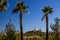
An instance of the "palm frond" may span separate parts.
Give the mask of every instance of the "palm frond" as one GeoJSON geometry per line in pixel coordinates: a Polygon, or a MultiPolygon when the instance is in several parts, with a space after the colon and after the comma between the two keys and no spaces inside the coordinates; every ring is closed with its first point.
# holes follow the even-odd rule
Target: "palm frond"
{"type": "Polygon", "coordinates": [[[18,3],[15,5],[19,7],[20,3],[18,3]]]}
{"type": "Polygon", "coordinates": [[[17,12],[20,10],[24,11],[22,12],[27,12],[27,10],[28,6],[24,5],[24,1],[23,1],[21,2],[20,2],[16,4],[16,8],[14,9],[12,13],[17,12]]]}
{"type": "Polygon", "coordinates": [[[46,15],[44,15],[41,20],[43,21],[43,19],[44,19],[46,15]]]}
{"type": "Polygon", "coordinates": [[[23,9],[26,9],[26,6],[23,6],[23,9]]]}
{"type": "Polygon", "coordinates": [[[7,4],[7,1],[5,1],[1,4],[4,6],[8,5],[7,4]]]}
{"type": "Polygon", "coordinates": [[[7,1],[5,0],[0,0],[0,12],[5,12],[6,10],[7,1]]]}
{"type": "Polygon", "coordinates": [[[45,13],[43,17],[42,18],[42,22],[43,20],[44,19],[46,15],[48,15],[48,13],[45,13]]]}
{"type": "Polygon", "coordinates": [[[7,9],[3,6],[1,6],[1,12],[5,12],[6,10],[7,9]]]}
{"type": "Polygon", "coordinates": [[[51,6],[45,6],[42,10],[44,13],[49,12],[47,13],[52,13],[52,11],[53,13],[52,8],[49,7],[51,6]]]}
{"type": "Polygon", "coordinates": [[[12,13],[18,12],[20,9],[20,3],[17,3],[16,6],[17,7],[13,9],[12,13]]]}
{"type": "Polygon", "coordinates": [[[47,7],[46,6],[41,10],[45,13],[47,12],[47,7]]]}
{"type": "Polygon", "coordinates": [[[54,11],[51,10],[53,9],[48,6],[48,10],[50,14],[51,13],[54,11]]]}
{"type": "Polygon", "coordinates": [[[20,4],[22,7],[24,5],[24,1],[23,0],[20,4]]]}
{"type": "Polygon", "coordinates": [[[28,13],[28,11],[26,10],[22,11],[25,13],[28,13]]]}
{"type": "Polygon", "coordinates": [[[14,13],[19,11],[20,10],[16,8],[11,12],[14,13]]]}

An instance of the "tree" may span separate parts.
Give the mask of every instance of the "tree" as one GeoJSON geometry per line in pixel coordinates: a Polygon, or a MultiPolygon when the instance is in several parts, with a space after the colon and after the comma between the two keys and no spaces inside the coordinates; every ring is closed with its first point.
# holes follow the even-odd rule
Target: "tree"
{"type": "Polygon", "coordinates": [[[50,26],[52,30],[56,33],[56,40],[59,40],[58,36],[58,32],[60,27],[59,23],[60,19],[56,18],[53,20],[55,20],[55,24],[51,24],[50,26]]]}
{"type": "Polygon", "coordinates": [[[21,36],[21,40],[23,40],[23,30],[22,21],[23,11],[24,13],[28,11],[27,10],[28,6],[24,5],[24,1],[21,2],[17,3],[15,9],[14,8],[13,13],[20,11],[20,16],[19,14],[20,20],[20,28],[21,36]]]}
{"type": "Polygon", "coordinates": [[[52,8],[49,7],[51,6],[46,6],[41,10],[45,13],[43,17],[42,16],[42,21],[45,17],[46,19],[46,40],[48,40],[48,15],[52,13],[52,8]]]}
{"type": "Polygon", "coordinates": [[[16,32],[15,28],[11,21],[10,20],[8,24],[6,24],[6,29],[5,29],[7,40],[16,40],[15,32],[16,32]]]}
{"type": "Polygon", "coordinates": [[[5,12],[6,11],[7,1],[5,0],[0,0],[0,12],[5,12]]]}

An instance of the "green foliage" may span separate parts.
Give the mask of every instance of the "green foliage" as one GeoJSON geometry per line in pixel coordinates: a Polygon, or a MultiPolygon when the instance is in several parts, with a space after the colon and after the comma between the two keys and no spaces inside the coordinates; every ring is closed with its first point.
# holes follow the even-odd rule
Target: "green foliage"
{"type": "Polygon", "coordinates": [[[16,40],[15,31],[16,33],[14,26],[11,22],[11,20],[6,26],[6,30],[5,28],[7,40],[16,40]]]}
{"type": "Polygon", "coordinates": [[[16,5],[15,10],[14,8],[13,13],[20,11],[24,12],[28,12],[27,11],[28,6],[24,5],[24,4],[23,0],[22,2],[18,2],[16,5]]]}
{"type": "Polygon", "coordinates": [[[51,13],[52,12],[52,8],[49,7],[51,6],[46,6],[41,10],[45,13],[48,13],[46,12],[51,13]]]}
{"type": "Polygon", "coordinates": [[[8,3],[7,2],[6,0],[0,0],[0,12],[5,12],[6,11],[6,7],[8,3]]]}
{"type": "Polygon", "coordinates": [[[46,6],[41,10],[45,13],[43,17],[42,16],[42,21],[44,19],[46,15],[51,14],[53,12],[51,7],[50,6],[46,6]]]}
{"type": "Polygon", "coordinates": [[[59,31],[60,25],[59,26],[59,21],[60,19],[56,18],[53,20],[55,20],[55,24],[51,24],[50,26],[51,28],[54,32],[59,31]]]}
{"type": "Polygon", "coordinates": [[[53,20],[55,20],[55,24],[50,25],[51,29],[53,30],[55,34],[54,33],[55,37],[54,39],[57,40],[59,39],[59,31],[60,27],[59,23],[60,19],[56,18],[53,20]]]}

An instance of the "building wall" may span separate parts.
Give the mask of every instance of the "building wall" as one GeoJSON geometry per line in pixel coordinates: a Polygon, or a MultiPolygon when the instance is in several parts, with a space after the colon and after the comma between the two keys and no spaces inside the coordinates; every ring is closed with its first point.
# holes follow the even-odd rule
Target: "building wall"
{"type": "Polygon", "coordinates": [[[39,36],[24,36],[24,40],[44,40],[39,36]]]}

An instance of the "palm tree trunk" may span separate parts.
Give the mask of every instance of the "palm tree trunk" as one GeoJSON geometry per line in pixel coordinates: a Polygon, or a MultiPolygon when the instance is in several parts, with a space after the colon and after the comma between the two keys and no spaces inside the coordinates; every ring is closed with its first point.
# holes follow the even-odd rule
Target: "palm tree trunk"
{"type": "Polygon", "coordinates": [[[23,40],[23,32],[22,21],[22,11],[20,9],[20,28],[21,36],[21,40],[23,40]]]}
{"type": "Polygon", "coordinates": [[[46,40],[48,40],[48,15],[46,15],[46,40]]]}
{"type": "Polygon", "coordinates": [[[58,38],[58,30],[57,28],[56,35],[56,40],[60,40],[58,38]]]}

